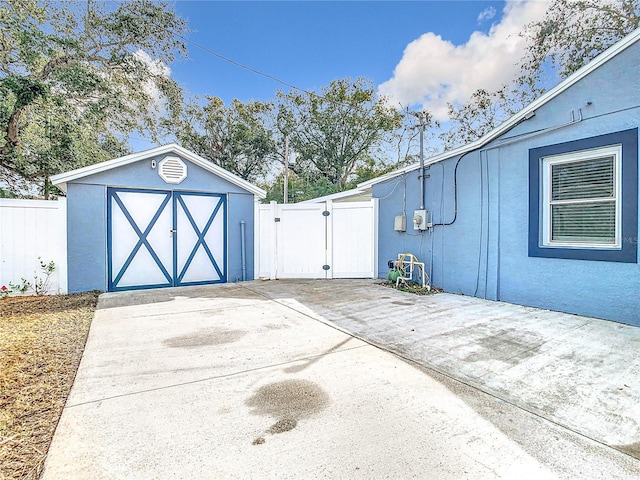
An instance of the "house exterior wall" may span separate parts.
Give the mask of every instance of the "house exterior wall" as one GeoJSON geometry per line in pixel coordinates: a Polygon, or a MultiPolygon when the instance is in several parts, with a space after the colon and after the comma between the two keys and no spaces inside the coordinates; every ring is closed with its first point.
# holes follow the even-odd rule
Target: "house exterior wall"
{"type": "MultiPolygon", "coordinates": [[[[187,165],[187,178],[177,185],[167,184],[151,166],[152,157],[131,164],[71,181],[67,185],[67,235],[68,257],[68,287],[70,293],[94,290],[107,291],[107,187],[123,187],[221,193],[227,194],[227,252],[228,257],[227,274],[228,281],[238,281],[242,279],[242,266],[240,254],[240,220],[245,221],[246,263],[246,279],[254,279],[254,195],[238,186],[182,158],[187,165]]],[[[156,165],[165,155],[155,157],[156,165]]]]}
{"type": "Polygon", "coordinates": [[[228,258],[228,270],[227,277],[229,282],[242,281],[241,243],[241,229],[240,222],[245,221],[245,250],[246,280],[252,280],[255,278],[254,273],[254,266],[255,262],[254,251],[255,226],[254,217],[254,207],[257,208],[253,195],[245,192],[244,194],[240,193],[232,193],[228,194],[228,228],[227,232],[228,258]]]}
{"type": "MultiPolygon", "coordinates": [[[[380,199],[379,218],[379,270],[382,276],[388,271],[387,260],[396,258],[398,253],[411,252],[427,263],[432,275],[432,283],[450,292],[602,318],[640,326],[640,270],[637,261],[627,262],[529,256],[529,236],[531,212],[529,203],[530,185],[529,156],[531,150],[576,141],[578,146],[601,135],[631,130],[635,144],[627,150],[633,153],[632,163],[622,170],[626,180],[633,178],[633,185],[624,186],[622,209],[632,209],[636,220],[638,215],[637,171],[638,161],[637,129],[640,125],[640,45],[636,43],[538,109],[533,117],[482,148],[464,155],[458,166],[458,211],[456,221],[450,226],[435,226],[430,231],[420,232],[412,230],[411,219],[413,210],[419,208],[419,183],[417,170],[373,186],[373,196],[380,199]],[[402,214],[406,183],[407,233],[393,232],[393,216],[402,214]],[[576,122],[561,127],[573,118],[576,122]]],[[[425,208],[430,211],[434,223],[449,223],[454,217],[454,170],[459,158],[455,157],[433,165],[425,171],[425,208]]],[[[623,241],[631,244],[637,256],[639,230],[635,222],[634,231],[624,233],[623,241]]]]}
{"type": "Polygon", "coordinates": [[[106,205],[106,186],[97,184],[69,183],[67,187],[67,212],[68,292],[73,293],[94,290],[107,291],[107,253],[106,240],[107,236],[106,205]]]}

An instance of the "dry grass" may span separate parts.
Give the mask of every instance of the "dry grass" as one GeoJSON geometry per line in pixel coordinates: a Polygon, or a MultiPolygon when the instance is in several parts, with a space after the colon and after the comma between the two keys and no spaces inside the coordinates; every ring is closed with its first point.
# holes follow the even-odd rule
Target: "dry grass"
{"type": "Polygon", "coordinates": [[[0,479],[36,479],[40,476],[47,451],[73,381],[84,347],[97,299],[97,293],[33,297],[11,297],[0,300],[0,479]]]}

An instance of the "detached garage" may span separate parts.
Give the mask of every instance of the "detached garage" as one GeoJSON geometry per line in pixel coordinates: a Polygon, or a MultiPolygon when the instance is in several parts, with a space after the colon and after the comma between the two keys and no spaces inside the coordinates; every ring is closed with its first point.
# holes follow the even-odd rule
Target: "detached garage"
{"type": "Polygon", "coordinates": [[[218,283],[254,279],[254,213],[257,202],[266,195],[264,191],[197,155],[175,144],[171,144],[61,174],[52,178],[52,182],[67,193],[68,292],[76,292],[92,290],[113,291],[218,283]]]}

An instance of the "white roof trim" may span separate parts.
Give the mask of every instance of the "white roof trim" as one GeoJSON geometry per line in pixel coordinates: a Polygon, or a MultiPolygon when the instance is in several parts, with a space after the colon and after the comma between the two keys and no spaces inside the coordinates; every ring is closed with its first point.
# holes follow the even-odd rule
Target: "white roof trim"
{"type": "Polygon", "coordinates": [[[336,193],[303,201],[297,203],[304,204],[315,203],[319,203],[324,202],[330,200],[334,200],[364,194],[366,194],[368,189],[366,188],[356,188],[336,193]]]}
{"type": "MultiPolygon", "coordinates": [[[[640,39],[640,28],[638,28],[602,53],[534,101],[494,129],[479,139],[465,145],[429,158],[425,161],[425,165],[430,165],[480,148],[508,131],[524,120],[533,112],[566,90],[614,57],[635,43],[640,39]]],[[[358,184],[357,188],[366,188],[381,182],[419,168],[420,164],[416,163],[394,171],[371,180],[358,184]]]]}
{"type": "Polygon", "coordinates": [[[156,156],[170,153],[174,153],[208,171],[262,198],[266,197],[266,192],[262,189],[233,174],[198,155],[174,143],[151,149],[95,164],[53,176],[51,178],[52,183],[58,186],[64,191],[66,191],[66,184],[71,181],[91,175],[107,171],[111,169],[127,165],[142,160],[156,156]]]}

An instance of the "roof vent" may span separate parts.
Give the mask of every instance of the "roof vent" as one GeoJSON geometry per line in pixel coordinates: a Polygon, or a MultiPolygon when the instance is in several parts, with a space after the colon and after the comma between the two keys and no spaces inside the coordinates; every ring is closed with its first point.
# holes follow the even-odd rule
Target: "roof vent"
{"type": "Polygon", "coordinates": [[[168,156],[159,162],[158,167],[158,174],[167,184],[180,184],[187,176],[187,165],[182,160],[177,157],[172,156],[168,156]]]}

